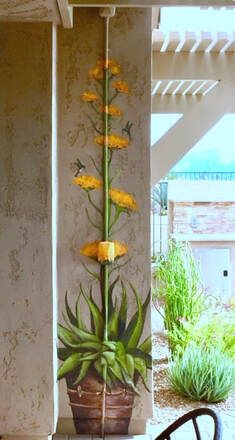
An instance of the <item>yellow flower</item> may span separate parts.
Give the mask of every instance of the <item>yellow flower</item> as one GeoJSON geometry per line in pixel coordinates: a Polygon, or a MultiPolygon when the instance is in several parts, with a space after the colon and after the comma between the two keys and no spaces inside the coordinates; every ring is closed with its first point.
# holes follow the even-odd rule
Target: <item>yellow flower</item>
{"type": "Polygon", "coordinates": [[[111,188],[109,191],[109,195],[112,202],[120,207],[128,210],[132,210],[134,211],[138,210],[138,206],[136,201],[134,197],[132,195],[117,188],[111,188]]]}
{"type": "Polygon", "coordinates": [[[73,182],[74,184],[79,186],[86,190],[92,190],[100,188],[102,185],[102,181],[93,176],[85,175],[82,176],[73,178],[73,182]]]}
{"type": "Polygon", "coordinates": [[[84,244],[80,251],[81,254],[88,257],[95,259],[97,259],[98,251],[99,242],[97,239],[96,241],[84,244]]]}
{"type": "Polygon", "coordinates": [[[120,80],[118,81],[116,81],[112,83],[112,87],[118,92],[123,93],[129,93],[129,87],[126,81],[120,80]]]}
{"type": "Polygon", "coordinates": [[[101,242],[97,240],[96,241],[87,243],[84,244],[80,251],[81,254],[90,258],[95,259],[101,262],[103,262],[107,261],[111,262],[116,258],[120,257],[124,255],[128,252],[128,247],[124,244],[116,240],[113,242],[109,241],[101,242]]]}
{"type": "Polygon", "coordinates": [[[112,74],[113,75],[115,76],[121,73],[121,68],[119,64],[114,60],[110,59],[109,61],[108,59],[108,67],[112,74]]]}
{"type": "Polygon", "coordinates": [[[94,102],[99,100],[99,96],[95,93],[93,92],[88,91],[84,92],[81,96],[81,99],[86,102],[94,102]]]}
{"type": "Polygon", "coordinates": [[[105,144],[105,140],[107,141],[108,145],[109,148],[120,149],[127,147],[129,144],[129,139],[124,137],[113,134],[109,135],[105,138],[103,135],[95,137],[95,143],[102,146],[105,144]]]}
{"type": "Polygon", "coordinates": [[[123,113],[122,112],[119,108],[119,107],[112,105],[109,106],[101,107],[101,112],[103,112],[112,116],[122,116],[123,113]]]}
{"type": "Polygon", "coordinates": [[[128,252],[128,248],[126,244],[120,243],[120,242],[116,240],[114,241],[115,253],[115,258],[120,257],[124,255],[128,252]]]}
{"type": "Polygon", "coordinates": [[[97,62],[96,66],[102,69],[105,69],[107,64],[108,66],[108,68],[112,74],[113,76],[117,75],[121,73],[121,67],[116,60],[112,59],[107,60],[107,63],[105,59],[101,58],[97,61],[97,62]]]}
{"type": "Polygon", "coordinates": [[[104,76],[103,68],[97,63],[97,64],[94,68],[90,69],[89,73],[89,77],[99,80],[102,80],[104,76]]]}

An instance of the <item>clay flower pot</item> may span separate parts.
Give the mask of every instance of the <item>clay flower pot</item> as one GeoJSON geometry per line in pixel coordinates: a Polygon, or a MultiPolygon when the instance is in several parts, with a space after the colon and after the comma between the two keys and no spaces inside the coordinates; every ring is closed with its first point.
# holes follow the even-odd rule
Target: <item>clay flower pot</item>
{"type": "Polygon", "coordinates": [[[73,415],[74,424],[77,434],[96,434],[100,435],[109,434],[127,434],[133,407],[135,393],[121,384],[116,385],[112,390],[107,389],[101,378],[97,375],[95,371],[91,371],[78,385],[73,385],[77,374],[70,373],[66,376],[67,390],[73,415]]]}

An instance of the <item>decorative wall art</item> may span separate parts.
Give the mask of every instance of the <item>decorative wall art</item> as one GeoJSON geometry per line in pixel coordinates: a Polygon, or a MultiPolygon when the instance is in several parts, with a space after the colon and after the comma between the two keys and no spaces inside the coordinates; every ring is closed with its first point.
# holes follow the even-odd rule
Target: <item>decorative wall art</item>
{"type": "Polygon", "coordinates": [[[135,396],[139,394],[139,383],[142,382],[148,391],[147,372],[151,367],[151,336],[144,340],[143,333],[146,315],[150,300],[150,292],[147,293],[143,302],[133,282],[121,280],[120,271],[130,260],[128,244],[118,241],[118,220],[125,215],[129,221],[138,209],[138,203],[133,195],[124,189],[117,186],[114,181],[118,179],[119,171],[114,172],[112,165],[113,155],[120,155],[123,149],[131,148],[132,138],[132,124],[129,120],[124,126],[114,130],[114,126],[123,113],[121,108],[116,103],[116,97],[125,98],[130,92],[129,84],[122,78],[122,69],[119,63],[109,57],[109,14],[103,17],[105,29],[105,46],[104,55],[88,73],[89,78],[92,82],[92,87],[82,93],[81,98],[88,111],[88,117],[94,130],[94,142],[101,153],[100,163],[92,159],[96,175],[84,173],[85,166],[77,158],[76,171],[73,183],[86,193],[89,207],[84,211],[88,221],[97,232],[97,240],[84,243],[79,252],[88,259],[86,264],[82,263],[93,283],[89,285],[80,284],[75,312],[70,309],[67,292],[65,298],[64,325],[58,324],[58,336],[63,345],[58,350],[58,357],[62,362],[58,371],[58,379],[65,378],[76,431],[82,434],[97,434],[103,437],[106,434],[127,434],[135,396]],[[90,318],[89,326],[81,313],[80,302],[85,300],[90,318]],[[131,294],[135,300],[136,308],[132,317],[129,312],[129,299],[131,294]],[[100,206],[93,195],[99,190],[103,195],[103,201],[100,206]],[[89,267],[89,258],[96,262],[97,270],[89,267]]]}

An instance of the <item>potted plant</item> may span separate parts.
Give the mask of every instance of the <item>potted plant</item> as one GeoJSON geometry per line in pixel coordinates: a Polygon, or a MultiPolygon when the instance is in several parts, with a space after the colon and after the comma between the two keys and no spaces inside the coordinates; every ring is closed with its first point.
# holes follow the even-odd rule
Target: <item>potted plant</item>
{"type": "MultiPolygon", "coordinates": [[[[84,263],[84,267],[91,278],[96,280],[100,288],[100,307],[92,289],[80,285],[75,311],[71,310],[66,293],[65,300],[66,314],[62,315],[66,325],[58,324],[58,336],[63,345],[58,350],[58,357],[62,362],[58,371],[58,379],[65,378],[77,433],[112,434],[127,434],[134,398],[138,391],[138,381],[140,377],[147,389],[147,370],[151,368],[151,336],[144,340],[142,337],[147,309],[150,301],[150,292],[143,302],[132,282],[124,283],[118,274],[114,280],[114,270],[117,274],[123,265],[119,263],[119,259],[126,256],[128,249],[127,245],[113,238],[114,228],[120,217],[138,209],[137,203],[133,195],[113,186],[112,165],[112,158],[115,151],[128,147],[131,141],[131,122],[127,123],[120,135],[112,131],[112,121],[122,115],[121,109],[113,103],[118,96],[129,93],[129,85],[124,81],[116,78],[121,72],[121,67],[117,62],[106,57],[99,60],[89,73],[89,77],[96,82],[95,91],[85,91],[80,98],[90,106],[94,116],[89,117],[96,133],[95,144],[102,147],[102,169],[92,160],[99,177],[91,175],[79,175],[79,169],[73,182],[85,191],[92,210],[100,217],[102,225],[100,239],[83,245],[80,251],[82,255],[96,261],[100,271],[94,272],[84,263]],[[136,309],[132,317],[128,319],[128,298],[131,293],[135,297],[136,309]],[[81,313],[81,300],[86,303],[90,316],[90,323],[85,322],[81,313]],[[103,204],[99,206],[91,193],[96,190],[103,192],[103,204]]],[[[97,230],[99,227],[86,208],[87,219],[97,230]]]]}

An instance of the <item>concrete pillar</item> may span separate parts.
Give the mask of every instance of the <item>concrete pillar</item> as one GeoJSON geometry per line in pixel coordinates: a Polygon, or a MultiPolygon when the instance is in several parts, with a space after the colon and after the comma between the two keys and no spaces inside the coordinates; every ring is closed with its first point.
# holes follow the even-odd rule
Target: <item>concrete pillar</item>
{"type": "MultiPolygon", "coordinates": [[[[59,181],[59,321],[63,322],[64,298],[67,289],[71,304],[74,305],[77,298],[79,283],[87,284],[88,278],[82,265],[79,250],[85,242],[97,239],[97,232],[88,223],[84,212],[88,202],[85,194],[72,184],[74,173],[74,163],[78,157],[86,167],[85,174],[95,174],[90,157],[91,155],[99,165],[101,160],[101,148],[94,144],[94,131],[87,117],[88,110],[81,101],[80,96],[84,90],[89,90],[88,72],[95,64],[102,53],[103,43],[103,23],[96,8],[75,10],[74,27],[71,31],[60,28],[58,34],[58,75],[59,143],[58,147],[59,181]]],[[[124,112],[123,127],[130,120],[133,124],[132,134],[133,140],[131,147],[116,154],[115,165],[121,168],[122,174],[114,185],[134,194],[139,206],[139,212],[125,218],[118,236],[119,240],[128,243],[131,260],[119,273],[127,281],[132,281],[144,298],[150,287],[150,119],[151,94],[150,90],[151,70],[151,11],[147,9],[125,9],[118,9],[110,24],[110,57],[118,61],[122,67],[122,78],[130,84],[131,92],[125,99],[120,97],[119,104],[124,112]]],[[[141,397],[136,399],[129,433],[140,434],[145,432],[145,423],[152,413],[152,394],[141,388],[141,397]]],[[[60,383],[60,403],[58,433],[73,434],[74,430],[65,382],[63,379],[60,383]]],[[[147,324],[145,329],[146,335],[151,332],[149,315],[146,320],[147,324]]],[[[133,298],[128,299],[134,307],[133,298]]]]}
{"type": "Polygon", "coordinates": [[[0,212],[1,254],[0,273],[1,283],[0,306],[0,432],[3,438],[14,439],[21,435],[25,439],[47,439],[54,428],[53,373],[53,333],[52,329],[53,313],[52,306],[51,247],[51,150],[52,126],[52,24],[5,24],[1,23],[0,28],[0,56],[1,60],[0,73],[0,131],[1,135],[0,156],[0,175],[1,183],[0,212]]]}

